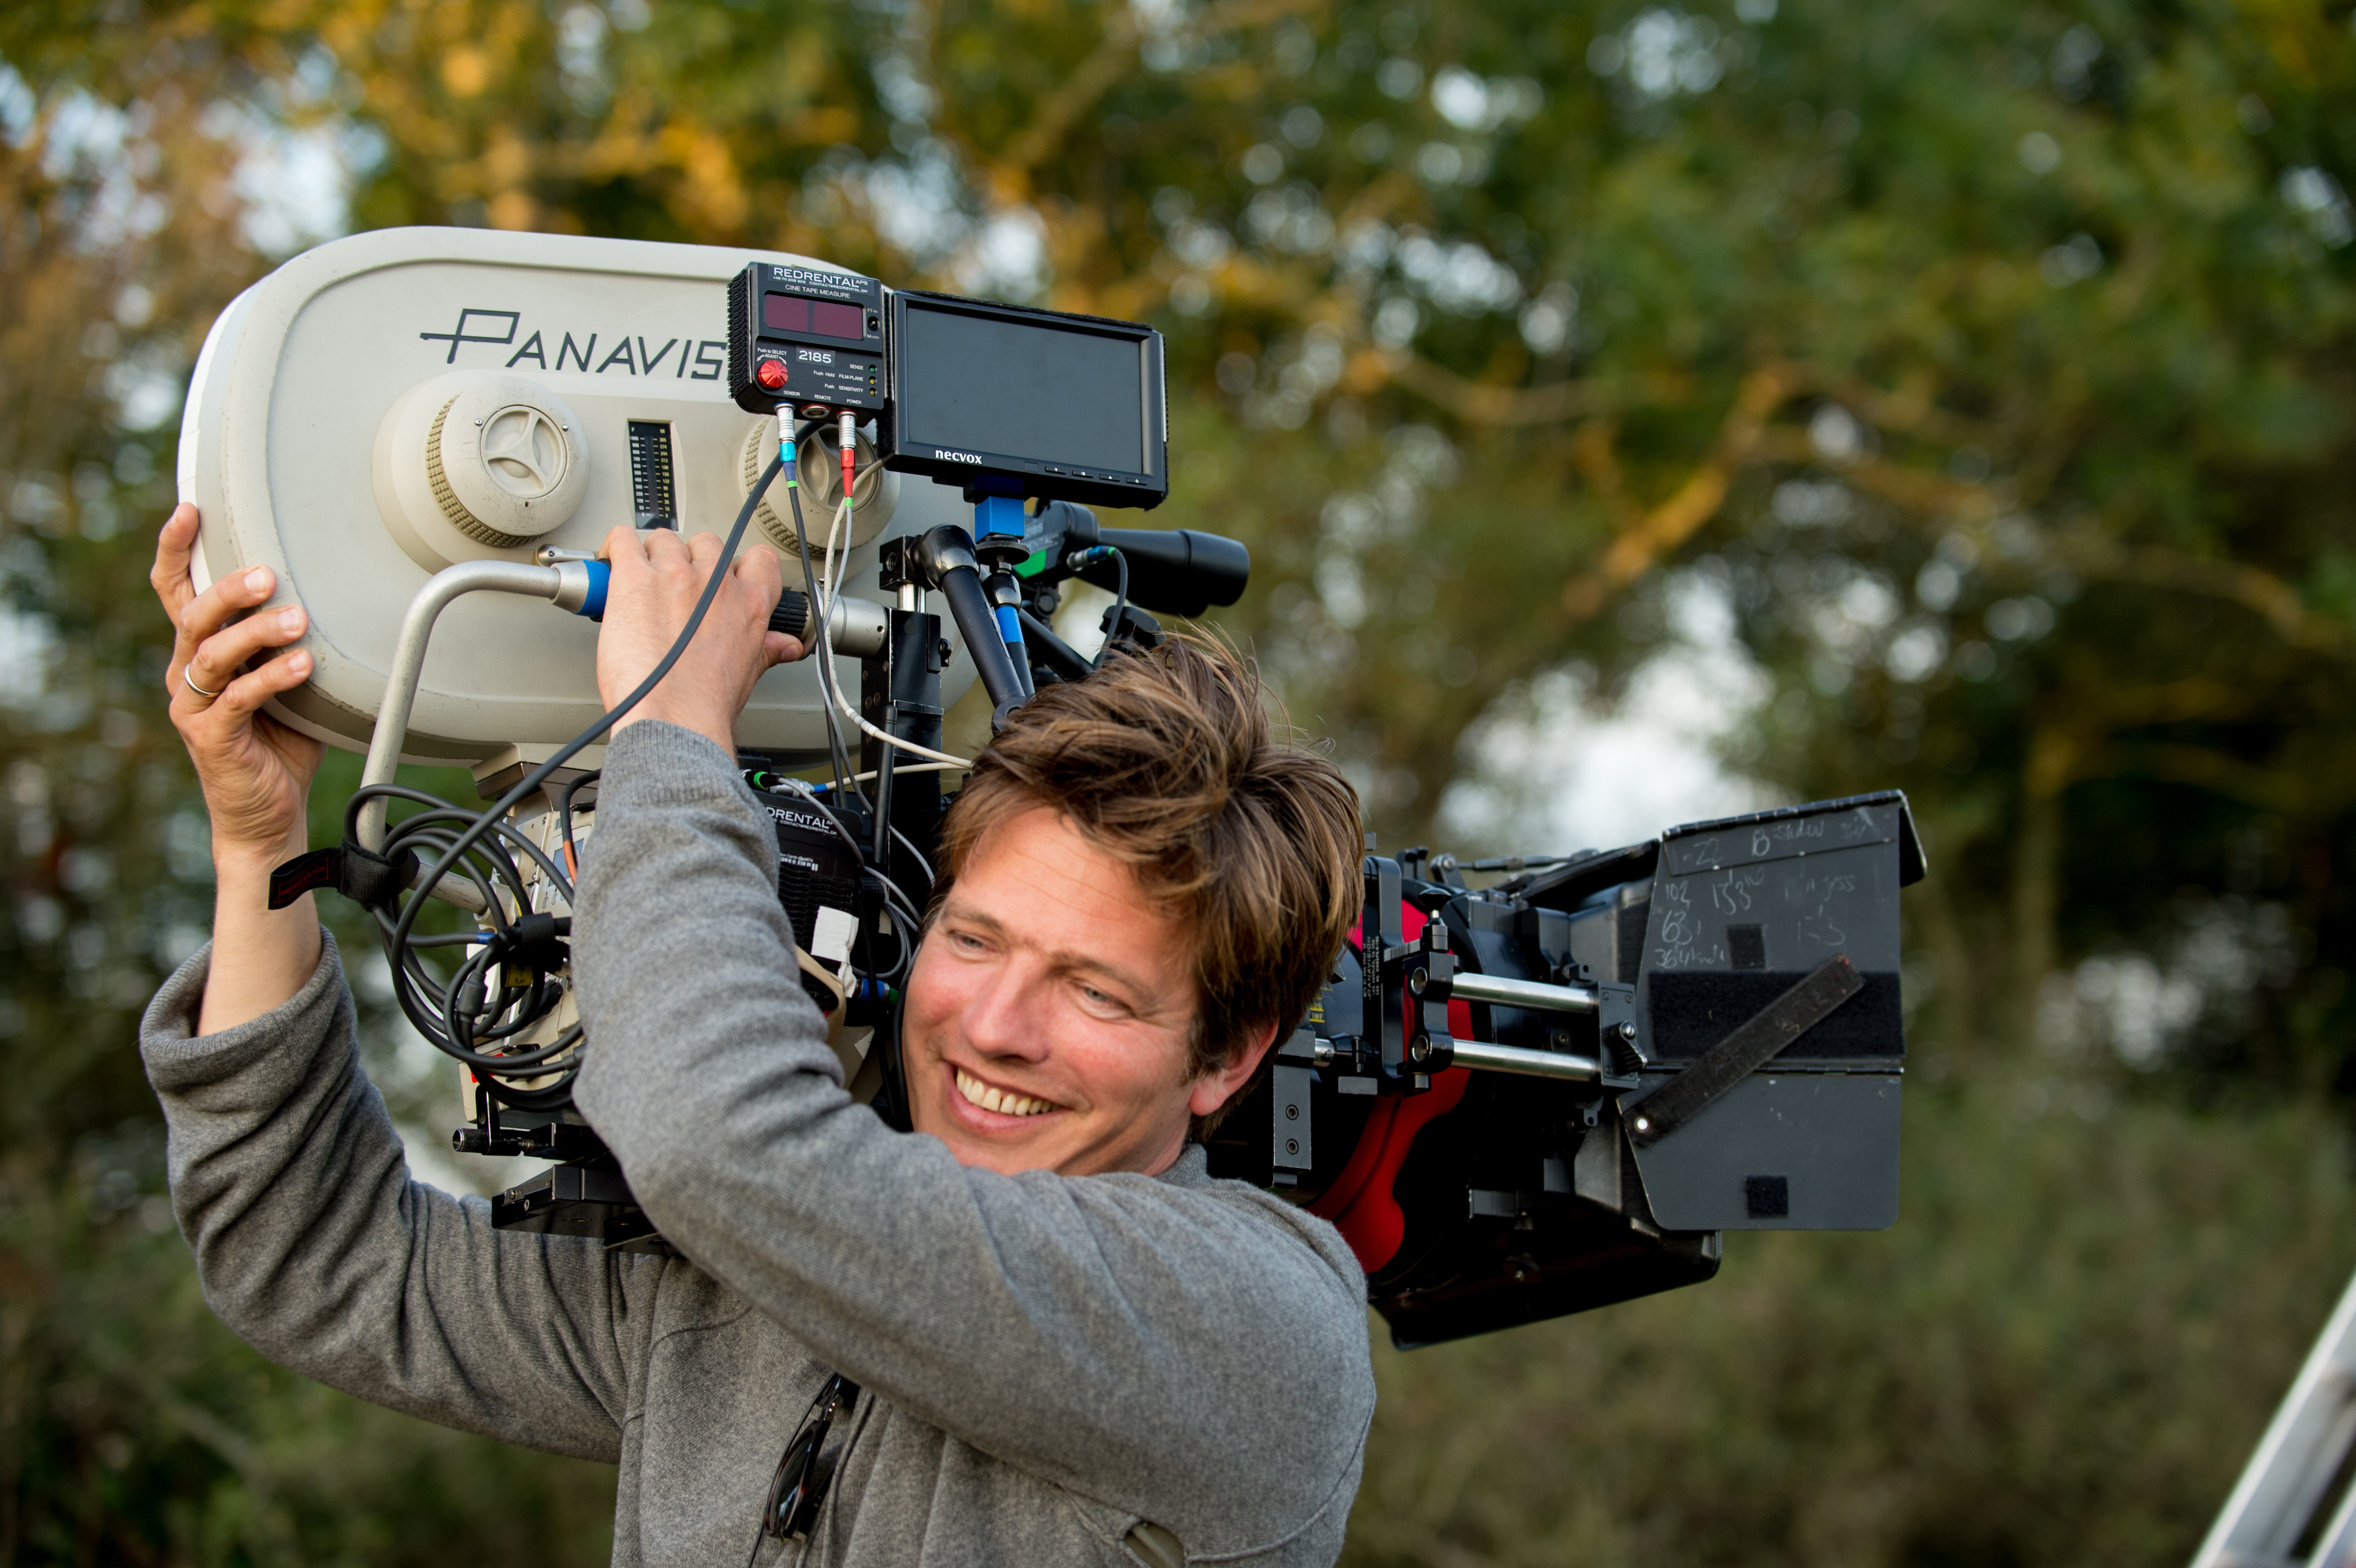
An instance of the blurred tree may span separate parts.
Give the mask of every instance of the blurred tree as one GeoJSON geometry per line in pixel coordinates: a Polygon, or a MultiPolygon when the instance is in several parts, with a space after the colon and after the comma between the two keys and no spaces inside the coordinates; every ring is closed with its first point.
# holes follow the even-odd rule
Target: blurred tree
{"type": "Polygon", "coordinates": [[[2197,1122],[2163,1104],[2127,1105],[2100,1118],[2029,1119],[2011,1092],[1915,1096],[1906,1125],[1906,1215],[1893,1231],[1869,1235],[1757,1233],[1729,1236],[1723,1273],[1708,1286],[1429,1351],[1376,1353],[1380,1402],[1345,1563],[1352,1568],[1675,1564],[1904,1564],[1913,1568],[2186,1562],[2300,1361],[2351,1261],[2345,1149],[2317,1106],[2281,1107],[2244,1120],[2197,1122]]]}
{"type": "MultiPolygon", "coordinates": [[[[138,1012],[166,969],[203,941],[210,906],[206,819],[164,708],[165,627],[145,580],[154,525],[172,503],[170,418],[206,324],[266,262],[249,241],[251,157],[277,112],[269,52],[244,59],[216,48],[198,27],[76,27],[17,10],[0,24],[0,770],[11,831],[0,844],[0,958],[8,980],[0,1006],[0,1562],[422,1563],[444,1557],[454,1535],[512,1560],[599,1561],[610,1532],[610,1472],[508,1452],[342,1398],[262,1362],[206,1311],[164,1196],[162,1130],[131,1042],[138,1012]]],[[[399,1095],[402,1076],[377,1038],[376,1066],[399,1095]]]]}

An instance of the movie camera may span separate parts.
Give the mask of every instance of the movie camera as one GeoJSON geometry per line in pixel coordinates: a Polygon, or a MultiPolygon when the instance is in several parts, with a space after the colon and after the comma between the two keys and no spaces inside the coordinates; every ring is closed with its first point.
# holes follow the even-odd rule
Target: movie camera
{"type": "MultiPolygon", "coordinates": [[[[573,876],[594,827],[600,740],[686,645],[609,714],[594,683],[594,628],[608,584],[595,545],[617,523],[655,529],[734,517],[727,548],[776,549],[791,582],[771,624],[814,644],[815,657],[763,677],[738,729],[746,778],[777,825],[778,883],[804,976],[857,1094],[894,1118],[897,997],[920,935],[946,792],[942,715],[978,679],[998,720],[1050,682],[1085,679],[1092,665],[1052,624],[1068,582],[1107,590],[1104,649],[1158,643],[1161,621],[1236,603],[1250,571],[1243,546],[1200,531],[1103,528],[1088,507],[1151,508],[1169,492],[1162,340],[1150,326],[900,289],[804,257],[477,230],[393,229],[342,239],[294,259],[239,297],[213,327],[196,368],[181,435],[180,494],[203,510],[198,583],[262,562],[310,609],[314,677],[272,708],[285,723],[368,758],[338,844],[280,868],[273,900],[331,887],[375,915],[410,1022],[467,1071],[472,1113],[455,1147],[558,1162],[494,1201],[495,1223],[664,1250],[616,1164],[570,1103],[584,1040],[567,968],[573,876]],[[394,783],[401,762],[468,765],[487,807],[464,807],[394,783]]],[[[1354,1245],[1398,1343],[1433,1343],[1708,1279],[1728,1229],[1879,1229],[1895,1220],[1902,1032],[1898,892],[1924,870],[1906,801],[1891,792],[1689,826],[1629,848],[1462,863],[1421,848],[1365,857],[1363,921],[1319,1000],[1208,1143],[1214,1171],[1263,1185],[1333,1220],[1354,1245]]]]}

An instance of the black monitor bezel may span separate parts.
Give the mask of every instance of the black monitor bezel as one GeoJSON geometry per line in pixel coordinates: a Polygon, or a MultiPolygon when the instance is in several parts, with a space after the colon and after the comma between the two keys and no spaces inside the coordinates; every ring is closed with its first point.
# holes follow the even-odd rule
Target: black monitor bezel
{"type": "Polygon", "coordinates": [[[1166,396],[1163,341],[1158,330],[1145,324],[1014,305],[925,291],[892,290],[887,293],[886,376],[891,428],[884,431],[883,460],[894,472],[923,475],[943,483],[1016,492],[1025,496],[1108,507],[1151,509],[1168,496],[1166,396]],[[911,449],[898,427],[912,369],[900,350],[910,309],[942,311],[1064,333],[1078,332],[1131,341],[1141,347],[1141,452],[1148,466],[1139,471],[1077,467],[1013,453],[977,453],[980,463],[938,457],[933,444],[911,449]]]}

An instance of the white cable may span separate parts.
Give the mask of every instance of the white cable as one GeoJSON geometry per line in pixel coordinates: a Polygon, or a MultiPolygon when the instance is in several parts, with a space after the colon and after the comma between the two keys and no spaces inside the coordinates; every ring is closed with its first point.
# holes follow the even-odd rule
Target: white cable
{"type": "Polygon", "coordinates": [[[821,581],[830,607],[833,600],[840,596],[839,573],[847,563],[849,530],[844,529],[843,525],[851,508],[851,503],[847,495],[839,504],[830,520],[829,533],[821,551],[822,576],[821,581]],[[842,564],[839,567],[836,560],[835,549],[838,536],[846,539],[842,564]]]}
{"type": "Polygon", "coordinates": [[[928,891],[936,885],[937,880],[929,860],[916,849],[914,844],[896,827],[891,827],[890,832],[910,857],[916,860],[926,880],[928,891]]]}
{"type": "MultiPolygon", "coordinates": [[[[971,759],[961,758],[894,736],[872,724],[843,697],[833,669],[828,630],[831,628],[833,606],[841,592],[836,574],[847,571],[852,528],[846,527],[853,516],[851,492],[847,487],[832,517],[820,559],[822,571],[817,585],[822,603],[813,606],[821,633],[818,639],[819,671],[824,693],[841,712],[866,734],[900,751],[924,757],[948,770],[969,770],[974,765],[971,759]],[[841,566],[836,563],[835,549],[838,538],[842,540],[841,566]]],[[[873,772],[857,776],[862,779],[873,776],[873,772]]]]}
{"type": "MultiPolygon", "coordinates": [[[[848,703],[832,679],[830,669],[821,667],[821,674],[841,712],[867,734],[894,747],[896,751],[926,757],[939,764],[941,769],[955,771],[970,770],[975,764],[972,759],[957,757],[890,734],[869,722],[848,703]]],[[[872,773],[858,776],[865,778],[873,776],[872,773]]],[[[893,772],[911,771],[895,767],[893,772]]]]}
{"type": "MultiPolygon", "coordinates": [[[[969,770],[974,765],[972,759],[961,758],[892,735],[872,724],[847,701],[835,677],[825,636],[819,640],[819,674],[823,686],[840,711],[862,731],[899,751],[927,758],[949,770],[969,770]]],[[[851,510],[847,496],[838,507],[827,539],[824,558],[830,570],[834,564],[833,551],[838,534],[844,539],[841,567],[847,571],[849,533],[841,528],[851,510]]],[[[840,594],[830,571],[820,578],[819,589],[826,601],[819,624],[830,627],[833,602],[840,594]]]]}
{"type": "MultiPolygon", "coordinates": [[[[960,771],[962,765],[944,763],[925,763],[894,767],[892,771],[894,776],[905,774],[960,771]]],[[[863,783],[875,779],[881,770],[869,770],[851,775],[846,783],[863,783]]],[[[895,747],[905,746],[906,742],[894,741],[895,747]]]]}

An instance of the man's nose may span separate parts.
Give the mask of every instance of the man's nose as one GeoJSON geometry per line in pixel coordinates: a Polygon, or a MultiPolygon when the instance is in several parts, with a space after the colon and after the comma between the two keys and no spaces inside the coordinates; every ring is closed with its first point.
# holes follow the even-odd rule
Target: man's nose
{"type": "Polygon", "coordinates": [[[1003,965],[969,1003],[963,1022],[963,1033],[975,1049],[989,1055],[1033,1061],[1043,1060],[1048,1051],[1044,1005],[1046,976],[1023,963],[1003,965]]]}

